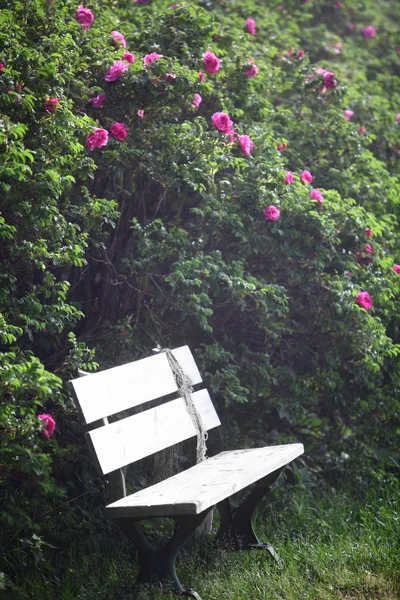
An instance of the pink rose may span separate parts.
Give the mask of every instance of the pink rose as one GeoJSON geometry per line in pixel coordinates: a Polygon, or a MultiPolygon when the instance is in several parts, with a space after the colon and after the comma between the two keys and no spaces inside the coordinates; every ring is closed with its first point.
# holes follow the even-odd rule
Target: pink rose
{"type": "Polygon", "coordinates": [[[393,269],[397,274],[400,274],[400,265],[396,264],[394,264],[393,269]]]}
{"type": "Polygon", "coordinates": [[[56,113],[57,108],[60,101],[59,98],[58,98],[53,97],[48,99],[48,100],[44,102],[44,110],[49,113],[53,113],[52,114],[56,113]]]}
{"type": "Polygon", "coordinates": [[[323,82],[325,87],[328,88],[332,88],[336,87],[337,83],[334,79],[334,74],[328,71],[325,71],[323,75],[323,82]]]}
{"type": "Polygon", "coordinates": [[[362,265],[366,265],[370,263],[372,259],[367,255],[371,255],[373,254],[373,250],[370,244],[366,244],[364,248],[360,251],[356,252],[355,256],[355,260],[360,264],[362,265]]]}
{"type": "Polygon", "coordinates": [[[245,31],[251,35],[256,35],[256,24],[254,20],[250,18],[247,18],[245,22],[245,31]]]}
{"type": "Polygon", "coordinates": [[[122,74],[124,72],[128,69],[128,65],[121,61],[122,60],[117,60],[116,62],[115,60],[112,66],[106,74],[105,76],[105,80],[109,82],[114,82],[119,79],[119,78],[122,74]]]}
{"type": "Polygon", "coordinates": [[[365,232],[368,237],[372,237],[373,235],[372,229],[367,227],[366,229],[365,227],[365,232]]]}
{"type": "Polygon", "coordinates": [[[361,33],[364,38],[364,39],[368,39],[372,38],[376,36],[376,32],[375,28],[371,25],[364,27],[361,31],[361,33]]]}
{"type": "Polygon", "coordinates": [[[211,117],[212,124],[219,130],[227,134],[230,130],[233,124],[233,123],[230,119],[228,114],[221,112],[215,112],[211,117]]]}
{"type": "Polygon", "coordinates": [[[244,75],[248,78],[253,78],[259,71],[258,67],[253,63],[254,64],[246,65],[244,68],[244,75]]]}
{"type": "Polygon", "coordinates": [[[100,108],[102,107],[105,100],[105,94],[99,94],[99,95],[95,97],[89,98],[88,102],[92,105],[93,108],[100,108]]]}
{"type": "Polygon", "coordinates": [[[198,72],[197,75],[198,75],[198,79],[200,83],[203,81],[205,76],[204,73],[200,72],[198,72]]]}
{"type": "Polygon", "coordinates": [[[288,185],[292,184],[293,180],[293,175],[292,171],[287,171],[287,172],[284,179],[284,183],[288,185]]]}
{"type": "Polygon", "coordinates": [[[99,148],[106,145],[108,141],[108,132],[104,129],[100,128],[96,128],[86,137],[86,145],[92,152],[95,148],[99,148]]]}
{"type": "Polygon", "coordinates": [[[123,123],[116,122],[110,125],[110,135],[117,140],[121,142],[125,140],[127,133],[126,129],[123,123]]]}
{"type": "Polygon", "coordinates": [[[239,139],[239,145],[244,155],[249,155],[251,151],[254,147],[254,144],[248,135],[240,135],[238,139],[239,139]]]}
{"type": "Polygon", "coordinates": [[[152,62],[161,58],[163,56],[155,52],[154,52],[150,54],[149,54],[144,57],[144,62],[146,66],[150,66],[152,62]]]}
{"type": "Polygon", "coordinates": [[[263,210],[263,213],[265,220],[270,221],[274,221],[278,219],[280,215],[280,210],[278,209],[273,205],[269,205],[266,209],[263,210]]]}
{"type": "Polygon", "coordinates": [[[396,119],[396,123],[400,123],[400,113],[397,113],[396,116],[395,121],[396,119]]]}
{"type": "Polygon", "coordinates": [[[287,144],[285,143],[277,143],[276,146],[278,150],[278,151],[282,151],[286,149],[287,148],[287,144]]]}
{"type": "Polygon", "coordinates": [[[141,109],[137,111],[137,116],[138,114],[139,118],[143,119],[144,117],[144,111],[145,110],[141,109]]]}
{"type": "Polygon", "coordinates": [[[358,129],[358,133],[361,135],[363,135],[365,132],[366,131],[364,126],[360,126],[358,129]]]}
{"type": "Polygon", "coordinates": [[[372,308],[372,303],[371,298],[368,292],[359,292],[359,293],[355,299],[355,303],[356,303],[367,311],[372,308]]]}
{"type": "Polygon", "coordinates": [[[0,63],[0,71],[4,70],[5,68],[5,64],[1,62],[0,63]]]}
{"type": "Polygon", "coordinates": [[[169,83],[173,83],[176,79],[176,74],[166,73],[163,75],[163,79],[167,81],[169,83]]]}
{"type": "Polygon", "coordinates": [[[118,48],[119,44],[123,47],[121,48],[126,48],[126,42],[124,37],[120,32],[116,31],[112,31],[110,34],[110,36],[113,40],[113,42],[118,48]]]}
{"type": "Polygon", "coordinates": [[[343,115],[346,120],[350,121],[354,115],[354,111],[345,109],[347,110],[345,110],[343,111],[343,115]]]}
{"type": "Polygon", "coordinates": [[[336,7],[341,8],[343,5],[343,3],[339,0],[335,3],[336,7]]]}
{"type": "Polygon", "coordinates": [[[216,55],[212,52],[208,51],[203,55],[203,64],[206,72],[213,74],[217,73],[219,70],[220,66],[220,62],[216,55]]]}
{"type": "Polygon", "coordinates": [[[192,104],[193,106],[197,108],[201,103],[202,102],[202,98],[200,94],[196,93],[195,93],[193,97],[192,104]]]}
{"type": "Polygon", "coordinates": [[[351,23],[349,25],[348,23],[348,28],[349,30],[353,30],[355,29],[355,25],[351,23]]]}
{"type": "Polygon", "coordinates": [[[94,20],[94,16],[90,9],[86,9],[83,5],[79,5],[77,10],[75,14],[75,18],[77,22],[81,24],[82,29],[86,31],[87,30],[91,27],[91,25],[94,20]]]}
{"type": "Polygon", "coordinates": [[[40,433],[41,436],[47,439],[51,438],[53,434],[55,429],[56,423],[53,417],[49,414],[44,413],[42,414],[37,415],[37,418],[41,420],[43,424],[43,427],[40,433]]]}
{"type": "Polygon", "coordinates": [[[308,183],[306,184],[311,184],[313,180],[313,178],[311,174],[308,170],[303,170],[300,174],[300,182],[303,184],[308,183]]]}
{"type": "Polygon", "coordinates": [[[127,51],[122,55],[121,60],[128,62],[130,64],[135,62],[135,55],[127,51]]]}
{"type": "Polygon", "coordinates": [[[177,9],[180,5],[178,4],[173,4],[169,6],[169,9],[173,10],[177,9]]]}
{"type": "Polygon", "coordinates": [[[346,276],[350,278],[351,277],[353,276],[352,272],[348,272],[347,271],[346,276]]]}
{"type": "Polygon", "coordinates": [[[302,58],[305,54],[305,51],[303,50],[301,50],[297,52],[297,54],[298,58],[302,58]]]}
{"type": "Polygon", "coordinates": [[[323,202],[324,200],[324,199],[321,193],[318,189],[314,189],[310,192],[309,197],[309,198],[315,200],[319,202],[323,202]]]}

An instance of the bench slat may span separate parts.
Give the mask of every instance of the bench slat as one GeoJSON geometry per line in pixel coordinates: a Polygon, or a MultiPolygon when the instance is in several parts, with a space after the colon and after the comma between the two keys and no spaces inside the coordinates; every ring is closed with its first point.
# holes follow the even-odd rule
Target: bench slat
{"type": "MultiPolygon", "coordinates": [[[[183,399],[179,398],[156,407],[86,433],[97,456],[98,466],[104,475],[108,473],[196,435],[196,431],[183,399]]],[[[221,425],[219,419],[207,390],[203,389],[192,394],[193,400],[207,430],[221,425]]]]}
{"type": "MultiPolygon", "coordinates": [[[[177,391],[177,386],[171,370],[165,353],[161,353],[121,366],[91,374],[90,377],[82,377],[71,381],[78,405],[87,424],[150,401],[167,395],[177,391]]],[[[202,379],[188,345],[172,350],[174,355],[193,384],[201,383],[202,379]]]]}
{"type": "Polygon", "coordinates": [[[303,444],[296,443],[284,445],[253,449],[238,450],[223,452],[191,468],[157,484],[108,505],[105,510],[106,516],[110,518],[121,518],[134,517],[141,518],[153,516],[169,516],[201,513],[205,510],[287,464],[304,452],[303,444]]]}

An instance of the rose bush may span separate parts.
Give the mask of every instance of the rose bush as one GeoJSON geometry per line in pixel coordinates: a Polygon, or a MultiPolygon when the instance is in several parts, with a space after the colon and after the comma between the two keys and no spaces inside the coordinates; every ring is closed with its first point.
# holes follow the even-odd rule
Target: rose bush
{"type": "MultiPolygon", "coordinates": [[[[211,0],[169,6],[168,2],[75,5],[72,0],[5,2],[0,17],[3,34],[0,44],[0,136],[1,336],[0,424],[6,443],[0,448],[2,552],[7,573],[22,539],[39,532],[52,544],[55,533],[49,518],[36,519],[60,501],[96,489],[86,469],[85,456],[75,410],[61,385],[93,359],[85,344],[96,349],[101,368],[148,355],[157,342],[164,346],[191,345],[222,415],[229,446],[298,440],[306,442],[306,469],[336,482],[347,471],[360,478],[378,467],[393,469],[398,462],[400,302],[398,206],[400,194],[398,153],[400,128],[396,120],[400,104],[400,57],[395,27],[400,8],[393,3],[348,0],[339,10],[331,1],[304,3],[292,0],[268,9],[253,0],[223,3],[211,0]],[[45,439],[38,415],[50,415],[58,424],[51,437],[45,439]],[[371,23],[376,35],[361,33],[371,23]],[[251,32],[245,19],[257,25],[251,32]]],[[[65,529],[77,535],[72,518],[65,529]]]]}

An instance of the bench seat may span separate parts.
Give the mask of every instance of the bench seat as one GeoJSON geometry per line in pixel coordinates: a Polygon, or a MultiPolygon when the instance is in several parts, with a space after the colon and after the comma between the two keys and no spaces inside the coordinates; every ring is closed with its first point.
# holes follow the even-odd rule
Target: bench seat
{"type": "Polygon", "coordinates": [[[172,588],[178,594],[199,599],[197,592],[183,587],[176,573],[176,558],[191,536],[210,532],[214,506],[219,512],[219,522],[215,540],[218,546],[233,550],[265,550],[280,564],[277,555],[269,543],[260,541],[253,529],[252,520],[255,509],[288,464],[304,452],[303,445],[299,443],[252,449],[242,449],[224,452],[202,461],[208,431],[220,425],[220,420],[206,388],[202,387],[202,378],[189,347],[183,346],[172,350],[164,349],[149,357],[72,380],[72,391],[87,428],[85,433],[95,466],[100,474],[106,476],[110,503],[105,509],[105,516],[115,520],[119,527],[133,543],[137,552],[139,567],[136,585],[159,584],[164,589],[172,588]],[[126,492],[126,466],[193,438],[197,441],[197,465],[129,496],[126,492]],[[154,529],[150,535],[138,522],[151,517],[168,517],[175,522],[174,532],[161,547],[159,543],[153,544],[154,529]],[[253,488],[231,506],[229,497],[244,490],[253,484],[253,488]]]}
{"type": "Polygon", "coordinates": [[[271,473],[283,467],[304,452],[303,444],[298,443],[252,449],[244,449],[223,452],[159,483],[123,498],[106,506],[105,515],[110,518],[140,518],[161,516],[192,515],[201,513],[211,507],[271,473]]]}

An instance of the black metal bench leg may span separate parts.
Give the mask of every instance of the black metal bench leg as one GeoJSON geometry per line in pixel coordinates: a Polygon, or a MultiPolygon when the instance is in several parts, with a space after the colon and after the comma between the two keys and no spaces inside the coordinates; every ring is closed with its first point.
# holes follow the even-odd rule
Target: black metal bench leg
{"type": "Polygon", "coordinates": [[[176,524],[173,536],[169,542],[160,550],[154,550],[148,542],[145,535],[138,528],[135,521],[131,519],[116,519],[117,523],[127,536],[134,543],[137,550],[139,561],[139,572],[136,582],[137,585],[149,584],[158,584],[180,595],[192,597],[201,600],[197,592],[192,589],[185,589],[180,582],[176,572],[176,559],[180,551],[184,545],[192,536],[197,528],[203,521],[211,509],[197,515],[192,515],[172,517],[176,524]]]}
{"type": "Polygon", "coordinates": [[[278,478],[284,467],[282,467],[258,481],[254,488],[248,495],[239,507],[232,509],[228,499],[217,505],[220,515],[220,527],[216,541],[230,541],[235,550],[267,550],[275,560],[279,563],[281,562],[272,546],[267,542],[261,543],[254,531],[252,524],[252,518],[255,508],[261,500],[278,478]]]}

